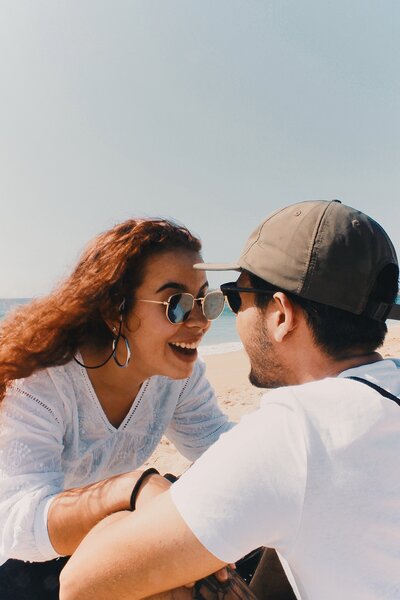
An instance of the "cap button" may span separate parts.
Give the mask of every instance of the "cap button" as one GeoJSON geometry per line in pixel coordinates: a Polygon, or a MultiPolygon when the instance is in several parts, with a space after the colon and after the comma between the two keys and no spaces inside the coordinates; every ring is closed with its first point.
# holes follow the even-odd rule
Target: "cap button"
{"type": "Polygon", "coordinates": [[[296,216],[300,216],[301,214],[301,210],[296,210],[294,214],[296,216]]]}

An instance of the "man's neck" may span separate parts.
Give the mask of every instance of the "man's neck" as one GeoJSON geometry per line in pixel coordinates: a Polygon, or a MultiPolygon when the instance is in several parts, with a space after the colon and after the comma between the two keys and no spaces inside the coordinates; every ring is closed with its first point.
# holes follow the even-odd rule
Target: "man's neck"
{"type": "Polygon", "coordinates": [[[369,352],[371,353],[358,354],[347,357],[343,357],[335,361],[332,365],[332,372],[326,376],[335,376],[346,370],[358,367],[364,365],[374,363],[383,360],[383,357],[377,352],[369,352]]]}
{"type": "Polygon", "coordinates": [[[305,368],[303,373],[301,374],[299,383],[305,383],[322,379],[329,377],[335,377],[344,371],[364,365],[374,363],[383,360],[383,357],[377,352],[372,352],[368,353],[352,354],[348,356],[337,358],[319,355],[318,359],[309,364],[309,368],[305,368]]]}

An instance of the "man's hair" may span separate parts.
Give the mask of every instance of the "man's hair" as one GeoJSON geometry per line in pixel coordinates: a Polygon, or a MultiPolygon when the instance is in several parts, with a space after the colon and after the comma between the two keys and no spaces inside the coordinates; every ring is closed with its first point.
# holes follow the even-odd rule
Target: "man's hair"
{"type": "MultiPolygon", "coordinates": [[[[385,322],[376,320],[362,315],[358,315],[304,298],[277,288],[248,271],[251,286],[268,291],[283,291],[291,301],[301,307],[305,314],[315,341],[322,350],[332,357],[337,358],[345,357],[351,350],[356,349],[371,353],[383,344],[387,330],[385,322]]],[[[398,269],[395,264],[385,266],[378,276],[370,296],[370,300],[394,303],[398,292],[398,269]]],[[[258,293],[256,297],[256,307],[263,309],[271,300],[272,296],[258,293]]]]}

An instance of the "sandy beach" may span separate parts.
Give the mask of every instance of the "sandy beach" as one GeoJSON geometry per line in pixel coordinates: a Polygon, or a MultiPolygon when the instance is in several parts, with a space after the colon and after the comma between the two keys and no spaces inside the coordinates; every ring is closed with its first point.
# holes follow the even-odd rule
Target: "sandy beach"
{"type": "MultiPolygon", "coordinates": [[[[207,376],[216,393],[219,404],[223,411],[229,415],[230,419],[237,422],[245,414],[258,408],[260,399],[266,390],[255,388],[248,381],[249,363],[246,353],[242,350],[221,354],[205,356],[207,376]]],[[[179,454],[172,443],[163,437],[158,447],[146,464],[156,467],[161,473],[170,472],[180,474],[191,463],[179,454]]],[[[383,347],[379,350],[383,357],[400,357],[400,325],[396,324],[390,327],[383,347]]]]}

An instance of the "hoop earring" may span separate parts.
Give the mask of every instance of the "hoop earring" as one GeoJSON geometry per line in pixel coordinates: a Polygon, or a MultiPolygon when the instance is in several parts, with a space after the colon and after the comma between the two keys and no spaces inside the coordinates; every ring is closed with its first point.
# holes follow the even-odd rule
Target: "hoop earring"
{"type": "Polygon", "coordinates": [[[112,346],[112,356],[116,364],[121,368],[126,368],[128,365],[130,361],[131,356],[131,352],[129,342],[127,338],[121,333],[118,336],[113,339],[112,346]],[[116,352],[117,348],[120,338],[124,340],[126,348],[126,359],[124,363],[120,363],[117,357],[116,352]]]}

